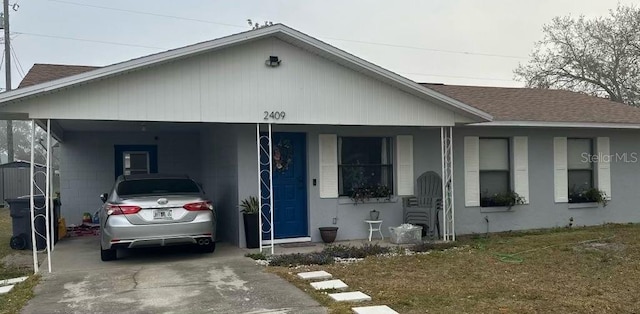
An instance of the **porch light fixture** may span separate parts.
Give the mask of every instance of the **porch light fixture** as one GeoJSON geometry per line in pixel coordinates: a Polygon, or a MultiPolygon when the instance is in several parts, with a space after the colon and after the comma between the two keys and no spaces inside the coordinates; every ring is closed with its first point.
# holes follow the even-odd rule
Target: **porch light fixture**
{"type": "Polygon", "coordinates": [[[280,64],[282,60],[280,60],[278,56],[270,56],[268,60],[265,61],[265,63],[267,66],[274,67],[278,67],[280,64]]]}

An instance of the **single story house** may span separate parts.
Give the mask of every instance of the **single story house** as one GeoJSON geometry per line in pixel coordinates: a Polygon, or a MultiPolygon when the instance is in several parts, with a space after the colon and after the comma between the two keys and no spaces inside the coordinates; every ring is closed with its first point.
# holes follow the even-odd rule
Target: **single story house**
{"type": "Polygon", "coordinates": [[[456,86],[417,83],[286,26],[279,24],[98,68],[60,65],[34,65],[19,89],[0,94],[0,117],[19,116],[45,123],[50,120],[52,134],[60,143],[60,191],[63,215],[68,223],[79,223],[83,212],[93,212],[101,206],[98,196],[109,189],[118,174],[137,172],[185,173],[200,182],[218,210],[219,239],[245,246],[242,217],[237,204],[249,196],[273,194],[273,226],[275,242],[320,240],[318,227],[339,226],[338,240],[367,238],[369,228],[364,222],[372,209],[380,210],[385,235],[387,227],[403,223],[402,196],[416,194],[416,178],[431,170],[444,177],[443,235],[450,240],[454,235],[575,225],[640,222],[639,195],[640,109],[575,92],[539,89],[456,86]],[[362,184],[390,189],[391,199],[354,205],[351,195],[362,184]],[[521,204],[500,207],[494,196],[516,191],[521,204]],[[596,191],[608,201],[606,208],[583,197],[586,191],[596,191]],[[259,173],[271,168],[272,185],[259,173]],[[260,179],[272,190],[260,189],[260,179]]]}

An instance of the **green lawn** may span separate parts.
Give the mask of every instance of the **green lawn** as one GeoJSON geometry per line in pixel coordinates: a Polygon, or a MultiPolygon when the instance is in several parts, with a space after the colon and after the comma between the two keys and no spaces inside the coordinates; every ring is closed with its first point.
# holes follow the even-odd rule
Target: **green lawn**
{"type": "MultiPolygon", "coordinates": [[[[18,313],[28,300],[33,297],[33,289],[39,280],[39,276],[33,276],[26,281],[15,286],[9,294],[0,295],[0,314],[11,313],[18,313]]],[[[0,260],[8,255],[17,253],[22,254],[31,254],[31,251],[16,251],[10,248],[9,243],[12,234],[11,219],[8,208],[0,208],[0,260]]],[[[31,275],[33,270],[26,268],[7,267],[0,262],[0,280],[5,279],[31,275]]]]}
{"type": "Polygon", "coordinates": [[[308,283],[297,279],[294,274],[308,270],[326,270],[349,285],[354,290],[359,290],[371,296],[373,301],[357,305],[385,304],[402,313],[638,313],[640,306],[640,224],[628,225],[611,225],[574,229],[559,229],[522,233],[508,233],[491,235],[487,238],[466,238],[459,241],[457,249],[421,255],[386,257],[369,257],[360,263],[323,266],[307,266],[296,269],[280,267],[268,267],[269,271],[275,272],[300,287],[330,309],[334,313],[350,313],[350,305],[338,304],[330,300],[326,294],[312,291],[308,283]]]}

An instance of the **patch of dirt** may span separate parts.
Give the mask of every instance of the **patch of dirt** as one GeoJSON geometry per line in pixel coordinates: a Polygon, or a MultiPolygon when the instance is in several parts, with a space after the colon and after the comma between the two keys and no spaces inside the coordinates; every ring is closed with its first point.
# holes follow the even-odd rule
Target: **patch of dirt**
{"type": "Polygon", "coordinates": [[[33,269],[33,259],[32,255],[28,254],[18,253],[13,253],[6,256],[0,260],[0,264],[1,262],[7,268],[31,269],[33,269]]]}
{"type": "Polygon", "coordinates": [[[602,242],[592,242],[588,243],[585,243],[581,245],[575,247],[576,250],[586,251],[609,252],[619,252],[623,251],[626,247],[626,245],[620,243],[616,243],[610,242],[612,243],[602,242]]]}

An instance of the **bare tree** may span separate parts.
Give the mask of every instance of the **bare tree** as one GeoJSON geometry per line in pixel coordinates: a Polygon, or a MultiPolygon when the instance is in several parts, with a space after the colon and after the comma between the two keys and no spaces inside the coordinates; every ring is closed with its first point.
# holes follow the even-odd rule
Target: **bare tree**
{"type": "Polygon", "coordinates": [[[589,19],[582,16],[578,18],[566,17],[555,17],[550,24],[543,26],[544,39],[536,43],[529,62],[525,65],[520,64],[514,72],[517,79],[524,80],[529,87],[564,89],[583,92],[635,106],[640,106],[640,9],[632,6],[619,5],[615,10],[610,10],[609,16],[589,19]]]}
{"type": "MultiPolygon", "coordinates": [[[[31,141],[31,127],[30,122],[13,120],[14,140],[13,145],[15,153],[15,160],[30,161],[31,141]]],[[[39,127],[36,127],[35,132],[35,146],[34,153],[35,161],[38,163],[44,164],[46,159],[46,132],[39,127]]],[[[8,145],[5,137],[0,136],[0,153],[6,154],[8,151],[8,145]]],[[[5,134],[7,126],[5,121],[0,121],[0,134],[5,134]]],[[[54,160],[53,164],[55,169],[58,160],[52,159],[54,160]]]]}

